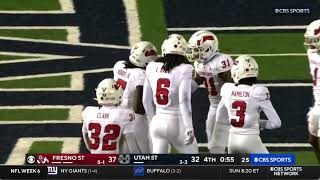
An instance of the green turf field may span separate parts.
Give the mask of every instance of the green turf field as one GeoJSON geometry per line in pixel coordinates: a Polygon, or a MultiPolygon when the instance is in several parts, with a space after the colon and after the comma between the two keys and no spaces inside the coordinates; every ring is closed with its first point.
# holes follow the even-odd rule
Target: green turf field
{"type": "Polygon", "coordinates": [[[35,39],[52,40],[67,41],[67,37],[68,33],[67,30],[63,29],[0,29],[0,36],[10,37],[27,38],[35,39]]]}
{"type": "Polygon", "coordinates": [[[307,71],[309,67],[308,61],[306,56],[276,56],[272,57],[255,57],[256,60],[259,65],[259,79],[262,80],[309,80],[310,82],[311,78],[309,72],[307,71]],[[290,69],[290,71],[286,71],[282,70],[285,68],[286,69],[290,69]]]}
{"type": "Polygon", "coordinates": [[[14,11],[21,10],[28,10],[37,11],[42,10],[40,11],[55,10],[60,10],[61,8],[58,0],[1,0],[0,3],[0,10],[14,11]]]}
{"type": "Polygon", "coordinates": [[[36,141],[32,143],[31,147],[28,152],[28,154],[39,154],[44,153],[53,154],[57,154],[61,153],[61,152],[63,145],[63,141],[36,141]]]}
{"type": "Polygon", "coordinates": [[[34,57],[20,56],[5,55],[0,55],[0,61],[5,61],[16,60],[23,59],[32,58],[36,58],[34,57]]]}
{"type": "MultiPolygon", "coordinates": [[[[304,39],[303,37],[303,33],[257,33],[251,32],[253,33],[216,33],[219,40],[219,50],[228,54],[271,54],[292,53],[306,53],[303,44],[304,39]]],[[[192,34],[184,34],[184,37],[188,40],[192,34]]]]}
{"type": "Polygon", "coordinates": [[[0,109],[0,121],[23,121],[27,120],[31,121],[50,120],[67,120],[69,116],[69,109],[57,109],[53,108],[43,109],[39,109],[33,108],[35,109],[0,109]]]}
{"type": "Polygon", "coordinates": [[[26,79],[14,80],[0,81],[0,88],[45,88],[66,88],[71,86],[71,76],[69,75],[64,75],[62,76],[43,77],[39,78],[30,78],[26,79]]]}

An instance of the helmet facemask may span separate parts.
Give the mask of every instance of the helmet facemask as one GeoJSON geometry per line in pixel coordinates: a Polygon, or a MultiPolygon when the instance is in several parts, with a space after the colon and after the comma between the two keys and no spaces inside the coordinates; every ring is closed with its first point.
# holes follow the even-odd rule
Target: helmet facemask
{"type": "Polygon", "coordinates": [[[201,57],[202,53],[201,55],[201,51],[199,47],[195,46],[188,46],[186,53],[186,56],[189,61],[193,63],[193,62],[197,61],[199,62],[203,62],[202,58],[201,57]]]}

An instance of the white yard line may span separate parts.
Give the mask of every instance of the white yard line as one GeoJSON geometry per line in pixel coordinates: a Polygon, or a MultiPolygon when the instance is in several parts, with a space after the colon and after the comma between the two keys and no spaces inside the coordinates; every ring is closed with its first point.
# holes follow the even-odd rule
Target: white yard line
{"type": "Polygon", "coordinates": [[[127,50],[131,49],[130,46],[115,45],[109,44],[105,44],[87,43],[80,43],[82,42],[77,43],[73,43],[64,41],[46,40],[38,39],[24,38],[10,37],[0,36],[0,39],[5,40],[22,41],[28,42],[32,42],[56,44],[73,45],[79,46],[92,47],[110,48],[115,49],[127,49],[127,50]]]}
{"type": "Polygon", "coordinates": [[[60,5],[63,12],[66,13],[73,13],[71,14],[75,13],[74,4],[73,5],[73,0],[59,0],[60,5]]]}
{"type": "Polygon", "coordinates": [[[82,123],[82,112],[84,107],[81,105],[74,105],[76,106],[72,106],[69,111],[69,121],[75,122],[78,123],[82,123]]]}
{"type": "Polygon", "coordinates": [[[70,43],[80,43],[80,31],[79,27],[68,27],[67,30],[68,34],[67,37],[67,41],[70,43]]]}
{"type": "MultiPolygon", "coordinates": [[[[313,147],[308,143],[265,143],[263,144],[267,147],[313,147]]],[[[198,143],[198,147],[206,147],[208,146],[207,143],[198,143]]]]}
{"type": "Polygon", "coordinates": [[[80,151],[80,146],[81,138],[63,138],[64,140],[62,151],[61,153],[64,154],[78,154],[80,151]]]}
{"type": "Polygon", "coordinates": [[[40,141],[61,141],[65,142],[63,144],[62,153],[79,153],[80,142],[81,138],[75,137],[44,137],[42,138],[19,138],[14,148],[11,152],[6,163],[4,164],[9,165],[23,165],[25,161],[25,156],[29,151],[33,142],[40,141]]]}
{"type": "Polygon", "coordinates": [[[217,31],[240,30],[290,30],[299,29],[303,29],[303,30],[307,28],[307,25],[291,25],[287,26],[244,26],[220,27],[177,27],[167,28],[168,31],[195,31],[202,30],[217,31]]]}
{"type": "Polygon", "coordinates": [[[71,76],[71,89],[76,90],[84,90],[84,77],[83,73],[73,73],[71,76]]]}
{"type": "Polygon", "coordinates": [[[123,0],[123,1],[125,8],[127,20],[129,36],[129,45],[132,46],[136,43],[140,42],[141,40],[141,34],[139,18],[137,7],[136,0],[123,0]]]}
{"type": "Polygon", "coordinates": [[[87,70],[79,71],[63,72],[59,73],[55,73],[39,74],[33,75],[17,76],[13,76],[0,78],[0,81],[13,80],[23,79],[30,78],[44,77],[53,76],[70,75],[78,73],[88,74],[93,73],[110,72],[114,71],[113,70],[113,68],[102,68],[100,69],[87,70]]]}

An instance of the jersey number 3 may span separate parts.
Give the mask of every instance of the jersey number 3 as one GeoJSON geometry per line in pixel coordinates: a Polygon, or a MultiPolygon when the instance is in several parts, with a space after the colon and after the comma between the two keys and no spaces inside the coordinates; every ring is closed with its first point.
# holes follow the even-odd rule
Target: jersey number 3
{"type": "MultiPolygon", "coordinates": [[[[103,150],[109,151],[116,150],[117,146],[117,142],[115,140],[119,137],[120,133],[120,126],[116,124],[107,124],[109,125],[105,126],[104,132],[105,134],[103,138],[102,149],[103,150]]],[[[100,144],[100,140],[99,136],[101,132],[101,125],[98,123],[90,123],[89,126],[89,131],[91,131],[92,132],[91,137],[94,141],[94,143],[90,142],[90,148],[94,150],[98,149],[100,144]]]]}
{"type": "Polygon", "coordinates": [[[161,105],[167,105],[169,101],[168,94],[169,96],[169,90],[167,89],[170,85],[170,80],[166,78],[160,78],[160,80],[159,78],[157,82],[156,99],[158,104],[161,105]]]}
{"type": "Polygon", "coordinates": [[[236,111],[236,116],[240,117],[239,118],[238,120],[236,119],[231,119],[231,125],[235,127],[243,127],[245,118],[246,104],[244,101],[234,101],[232,104],[232,109],[235,109],[236,111]]]}

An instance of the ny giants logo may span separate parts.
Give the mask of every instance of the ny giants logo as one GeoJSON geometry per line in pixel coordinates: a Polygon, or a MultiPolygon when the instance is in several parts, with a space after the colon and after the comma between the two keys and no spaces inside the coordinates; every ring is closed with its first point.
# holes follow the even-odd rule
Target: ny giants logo
{"type": "Polygon", "coordinates": [[[203,43],[208,40],[214,40],[214,37],[209,35],[205,35],[207,36],[203,36],[201,40],[197,40],[197,45],[199,46],[201,42],[203,43]]]}

